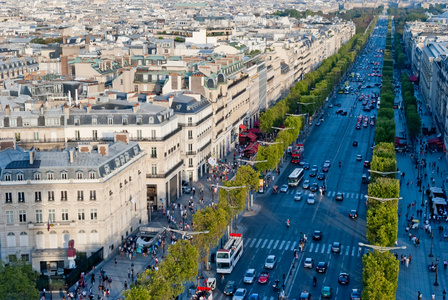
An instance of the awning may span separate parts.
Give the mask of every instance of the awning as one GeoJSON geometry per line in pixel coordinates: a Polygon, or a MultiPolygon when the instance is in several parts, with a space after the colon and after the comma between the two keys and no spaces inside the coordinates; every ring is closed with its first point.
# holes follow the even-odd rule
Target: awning
{"type": "Polygon", "coordinates": [[[437,138],[434,138],[427,140],[428,144],[442,144],[443,142],[440,138],[436,137],[437,138]]]}
{"type": "Polygon", "coordinates": [[[248,132],[255,134],[260,134],[261,132],[259,128],[251,128],[247,130],[250,131],[248,132]]]}
{"type": "Polygon", "coordinates": [[[418,77],[414,75],[411,75],[409,78],[410,81],[415,83],[416,82],[418,81],[418,77]]]}
{"type": "Polygon", "coordinates": [[[247,138],[251,139],[252,141],[256,141],[257,140],[257,136],[254,134],[250,132],[247,134],[247,138]]]}
{"type": "Polygon", "coordinates": [[[261,126],[260,125],[260,121],[258,120],[257,120],[254,122],[254,126],[257,127],[261,126]]]}
{"type": "Polygon", "coordinates": [[[242,130],[245,130],[247,128],[246,125],[242,124],[238,127],[242,130]]]}
{"type": "Polygon", "coordinates": [[[433,198],[432,201],[434,204],[441,205],[447,205],[447,203],[445,199],[441,198],[437,197],[439,198],[433,198]]]}
{"type": "Polygon", "coordinates": [[[255,153],[258,151],[259,144],[257,143],[250,143],[244,150],[244,152],[255,153]]]}

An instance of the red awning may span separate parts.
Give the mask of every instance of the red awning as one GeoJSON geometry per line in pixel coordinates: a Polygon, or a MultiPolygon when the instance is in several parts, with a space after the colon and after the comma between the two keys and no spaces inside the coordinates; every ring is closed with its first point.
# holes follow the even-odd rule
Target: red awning
{"type": "Polygon", "coordinates": [[[254,134],[250,132],[249,132],[247,136],[247,137],[253,141],[256,141],[257,140],[257,136],[254,134]]]}
{"type": "Polygon", "coordinates": [[[244,150],[244,152],[256,153],[258,150],[258,148],[259,144],[257,143],[250,143],[244,150]]]}
{"type": "Polygon", "coordinates": [[[257,120],[254,122],[254,126],[257,127],[261,126],[260,125],[260,121],[258,120],[257,120]]]}
{"type": "Polygon", "coordinates": [[[411,75],[409,78],[410,81],[415,83],[416,82],[418,81],[418,77],[414,75],[411,75]]]}
{"type": "Polygon", "coordinates": [[[434,138],[427,140],[428,144],[440,144],[444,142],[439,138],[437,137],[435,138],[434,138]]]}
{"type": "Polygon", "coordinates": [[[258,134],[261,133],[260,129],[258,128],[252,128],[248,129],[248,131],[254,134],[258,134]]]}
{"type": "Polygon", "coordinates": [[[242,124],[238,127],[242,130],[245,130],[246,129],[246,125],[242,124]]]}

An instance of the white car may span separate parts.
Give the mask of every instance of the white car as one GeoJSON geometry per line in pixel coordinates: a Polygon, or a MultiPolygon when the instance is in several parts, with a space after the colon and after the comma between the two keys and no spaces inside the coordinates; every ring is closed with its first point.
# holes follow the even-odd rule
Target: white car
{"type": "Polygon", "coordinates": [[[361,161],[362,159],[362,155],[360,154],[358,154],[356,158],[357,161],[361,161]]]}
{"type": "Polygon", "coordinates": [[[255,280],[256,274],[255,269],[248,269],[245,274],[243,280],[244,284],[245,283],[251,284],[255,282],[255,280]]]}
{"type": "Polygon", "coordinates": [[[276,256],[274,255],[269,255],[266,259],[264,267],[267,269],[274,269],[276,264],[276,256]]]}
{"type": "Polygon", "coordinates": [[[244,300],[246,296],[247,290],[243,288],[238,288],[234,294],[232,299],[235,300],[244,300]]]}
{"type": "Polygon", "coordinates": [[[294,199],[296,201],[301,201],[303,196],[303,193],[300,191],[299,191],[295,194],[294,199]]]}
{"type": "Polygon", "coordinates": [[[314,265],[314,260],[311,258],[306,258],[303,265],[304,268],[308,268],[313,269],[314,265]]]}
{"type": "Polygon", "coordinates": [[[315,194],[309,194],[307,199],[307,203],[310,204],[314,204],[315,202],[315,194]]]}
{"type": "Polygon", "coordinates": [[[284,186],[283,184],[280,190],[280,192],[285,193],[287,193],[288,189],[288,185],[284,184],[284,186]]]}

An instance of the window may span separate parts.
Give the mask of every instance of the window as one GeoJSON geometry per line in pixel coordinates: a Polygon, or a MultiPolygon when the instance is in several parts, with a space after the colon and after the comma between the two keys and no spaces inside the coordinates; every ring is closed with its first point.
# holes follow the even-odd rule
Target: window
{"type": "Polygon", "coordinates": [[[61,191],[61,201],[67,201],[67,191],[61,191]]]}
{"type": "Polygon", "coordinates": [[[190,125],[191,127],[192,123],[192,117],[188,117],[188,125],[190,125]]]}
{"type": "Polygon", "coordinates": [[[134,85],[134,92],[138,92],[138,85],[134,85]]]}
{"type": "Polygon", "coordinates": [[[85,220],[85,213],[84,209],[78,209],[78,220],[85,220]]]}
{"type": "Polygon", "coordinates": [[[113,118],[112,117],[108,117],[108,123],[109,125],[113,125],[113,118]]]}
{"type": "Polygon", "coordinates": [[[75,130],[75,140],[80,140],[80,131],[79,130],[75,130]]]}
{"type": "Polygon", "coordinates": [[[47,180],[53,180],[54,178],[54,173],[50,172],[51,173],[47,173],[47,180]]]}
{"type": "Polygon", "coordinates": [[[95,172],[89,172],[89,178],[91,179],[95,179],[96,175],[95,172]]]}
{"type": "Polygon", "coordinates": [[[35,194],[35,200],[36,202],[40,202],[41,200],[41,192],[40,191],[36,191],[35,194]]]}
{"type": "Polygon", "coordinates": [[[137,139],[140,139],[138,140],[142,139],[142,130],[137,130],[137,139]]]}
{"type": "Polygon", "coordinates": [[[189,158],[189,167],[192,167],[193,165],[193,158],[189,158]]]}
{"type": "Polygon", "coordinates": [[[48,201],[54,201],[54,191],[48,191],[48,201]]]}
{"type": "Polygon", "coordinates": [[[91,210],[90,208],[90,219],[93,220],[97,220],[97,210],[96,208],[92,208],[91,210]]]}
{"type": "Polygon", "coordinates": [[[10,192],[6,192],[5,195],[5,202],[8,203],[12,203],[12,193],[10,192]]]}
{"type": "Polygon", "coordinates": [[[80,125],[80,118],[79,117],[75,117],[74,121],[74,125],[80,125]]]}
{"type": "Polygon", "coordinates": [[[10,127],[16,127],[17,125],[17,120],[15,119],[10,119],[10,127]]]}
{"type": "Polygon", "coordinates": [[[33,133],[34,141],[39,141],[39,132],[35,132],[33,133]]]}
{"type": "Polygon", "coordinates": [[[12,224],[14,223],[13,212],[14,211],[5,211],[6,217],[6,223],[8,224],[12,224]]]}
{"type": "Polygon", "coordinates": [[[83,179],[83,173],[81,172],[77,172],[76,176],[77,174],[77,179],[83,179]]]}
{"type": "Polygon", "coordinates": [[[93,140],[97,140],[98,138],[97,130],[93,130],[92,132],[92,136],[93,140]]]}
{"type": "Polygon", "coordinates": [[[193,150],[193,144],[188,144],[188,152],[192,152],[193,150]]]}
{"type": "Polygon", "coordinates": [[[96,191],[94,190],[90,190],[90,200],[96,200],[96,191]]]}
{"type": "Polygon", "coordinates": [[[4,179],[6,181],[11,181],[11,175],[9,174],[5,174],[4,179]]]}
{"type": "MultiPolygon", "coordinates": [[[[68,178],[68,174],[66,172],[62,172],[64,173],[61,173],[61,179],[66,180],[68,178]]],[[[47,175],[48,177],[48,174],[47,175]]]]}
{"type": "Polygon", "coordinates": [[[40,180],[41,178],[41,174],[39,173],[34,173],[34,180],[40,180]]]}
{"type": "Polygon", "coordinates": [[[19,181],[23,181],[24,179],[24,175],[22,174],[17,174],[17,180],[19,181]]]}
{"type": "Polygon", "coordinates": [[[140,116],[136,118],[136,121],[137,125],[141,125],[142,123],[142,116],[141,118],[140,116]]]}
{"type": "Polygon", "coordinates": [[[154,139],[156,138],[156,130],[151,130],[151,138],[154,139]]]}
{"type": "Polygon", "coordinates": [[[55,221],[55,215],[56,217],[55,209],[49,209],[48,212],[49,217],[49,221],[54,223],[55,221]]]}
{"type": "Polygon", "coordinates": [[[122,117],[122,125],[128,125],[128,118],[126,117],[122,117]]]}
{"type": "Polygon", "coordinates": [[[19,210],[19,222],[22,223],[26,223],[26,210],[19,210]]]}
{"type": "Polygon", "coordinates": [[[156,164],[152,164],[152,166],[151,171],[152,169],[152,175],[157,175],[157,165],[156,164]]]}
{"type": "Polygon", "coordinates": [[[92,125],[97,125],[97,118],[95,117],[93,118],[92,119],[92,125]]]}
{"type": "Polygon", "coordinates": [[[62,214],[62,221],[66,221],[70,220],[68,218],[68,209],[63,209],[61,210],[62,214]]]}
{"type": "Polygon", "coordinates": [[[18,192],[18,202],[25,202],[25,199],[24,192],[18,192]]]}
{"type": "Polygon", "coordinates": [[[84,199],[83,195],[83,191],[77,191],[77,194],[78,198],[77,196],[78,201],[83,201],[84,199]]]}
{"type": "Polygon", "coordinates": [[[21,259],[24,261],[29,262],[29,254],[21,254],[21,259]]]}
{"type": "Polygon", "coordinates": [[[16,131],[15,136],[16,141],[20,141],[21,140],[20,133],[21,132],[17,132],[16,131]]]}
{"type": "Polygon", "coordinates": [[[35,211],[36,215],[36,223],[41,223],[43,222],[43,218],[42,211],[43,210],[39,209],[35,211]]]}
{"type": "Polygon", "coordinates": [[[157,148],[155,147],[151,147],[151,158],[157,158],[157,148]]]}
{"type": "Polygon", "coordinates": [[[188,139],[192,139],[193,138],[193,134],[192,130],[189,130],[188,133],[188,139]]]}

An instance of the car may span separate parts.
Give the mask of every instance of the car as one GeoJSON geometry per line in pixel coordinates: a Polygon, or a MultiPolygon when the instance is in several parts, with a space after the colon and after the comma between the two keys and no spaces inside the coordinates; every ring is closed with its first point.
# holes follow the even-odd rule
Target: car
{"type": "Polygon", "coordinates": [[[321,297],[324,298],[331,298],[332,294],[332,288],[328,286],[323,286],[321,290],[321,297]]]}
{"type": "Polygon", "coordinates": [[[364,163],[364,167],[369,168],[371,164],[369,163],[371,162],[366,160],[364,163]]]}
{"type": "Polygon", "coordinates": [[[297,201],[301,201],[303,196],[303,193],[301,191],[297,191],[294,197],[294,200],[297,201]]]}
{"type": "Polygon", "coordinates": [[[336,111],[336,114],[339,114],[343,112],[343,111],[344,110],[340,109],[336,111]]]}
{"type": "Polygon", "coordinates": [[[339,201],[343,201],[344,196],[343,193],[339,192],[337,192],[335,198],[335,200],[339,201]]]}
{"type": "Polygon", "coordinates": [[[350,218],[352,219],[356,219],[358,217],[357,210],[351,210],[349,214],[350,218]]]}
{"type": "Polygon", "coordinates": [[[306,162],[303,164],[303,169],[306,170],[310,169],[310,164],[306,162]]]}
{"type": "Polygon", "coordinates": [[[328,160],[326,160],[323,165],[323,172],[328,172],[331,165],[331,162],[328,160]]]}
{"type": "Polygon", "coordinates": [[[311,294],[309,292],[305,291],[303,292],[301,292],[299,299],[300,300],[306,300],[311,299],[311,294]]]}
{"type": "Polygon", "coordinates": [[[358,142],[357,141],[353,141],[353,145],[354,147],[358,146],[358,142]]]}
{"type": "Polygon", "coordinates": [[[232,300],[244,300],[246,296],[247,290],[244,288],[238,288],[234,294],[232,300]]]}
{"type": "Polygon", "coordinates": [[[268,281],[269,279],[269,275],[270,276],[268,272],[261,272],[259,276],[258,283],[266,284],[268,281]]]}
{"type": "Polygon", "coordinates": [[[269,255],[266,259],[265,261],[264,268],[269,269],[274,269],[276,265],[276,256],[274,255],[269,255]]]}
{"type": "Polygon", "coordinates": [[[289,192],[288,191],[288,185],[284,184],[284,186],[283,184],[280,190],[280,192],[285,193],[289,192]]]}
{"type": "Polygon", "coordinates": [[[357,124],[356,127],[357,130],[361,129],[361,125],[359,124],[357,124]]]}
{"type": "Polygon", "coordinates": [[[228,296],[234,294],[236,290],[236,285],[235,281],[228,281],[224,289],[223,293],[228,296]]]}
{"type": "Polygon", "coordinates": [[[356,160],[359,161],[363,160],[362,159],[362,155],[360,154],[359,154],[356,156],[356,160]]]}
{"type": "Polygon", "coordinates": [[[329,106],[327,107],[332,108],[333,106],[333,104],[329,104],[329,106]]]}
{"type": "Polygon", "coordinates": [[[324,180],[326,176],[325,175],[324,173],[319,173],[317,177],[319,181],[320,180],[324,180]]]}
{"type": "Polygon", "coordinates": [[[361,291],[358,289],[352,289],[350,292],[350,300],[361,300],[361,291]]]}
{"type": "Polygon", "coordinates": [[[259,295],[254,293],[255,294],[251,294],[249,298],[249,300],[259,300],[260,299],[259,295]]]}
{"type": "Polygon", "coordinates": [[[320,120],[319,122],[318,120],[315,124],[316,126],[320,126],[321,124],[320,120]]]}
{"type": "Polygon", "coordinates": [[[342,111],[341,114],[342,115],[344,116],[347,115],[347,111],[342,111]]]}
{"type": "Polygon", "coordinates": [[[310,188],[310,191],[313,192],[317,192],[319,188],[318,184],[316,182],[312,183],[312,184],[310,188]]]}
{"type": "Polygon", "coordinates": [[[334,106],[341,107],[341,103],[335,103],[334,106]]]}
{"type": "Polygon", "coordinates": [[[309,189],[310,187],[310,180],[305,180],[302,185],[302,188],[305,189],[309,189]]]}
{"type": "Polygon", "coordinates": [[[362,177],[362,183],[369,183],[370,181],[370,177],[369,177],[365,174],[363,174],[362,177]]]}
{"type": "Polygon", "coordinates": [[[306,258],[303,265],[304,268],[308,268],[312,269],[314,266],[314,260],[311,258],[306,258]]]}
{"type": "Polygon", "coordinates": [[[341,249],[341,244],[338,242],[333,242],[332,246],[331,247],[331,252],[334,253],[340,253],[341,249]]]}
{"type": "Polygon", "coordinates": [[[318,172],[317,168],[315,168],[313,167],[310,171],[310,172],[309,176],[312,177],[313,177],[317,176],[317,172],[318,172]]]}
{"type": "Polygon", "coordinates": [[[325,262],[320,262],[317,264],[316,271],[319,273],[326,273],[327,267],[327,263],[325,262]]]}
{"type": "Polygon", "coordinates": [[[183,186],[182,189],[183,193],[188,194],[191,192],[191,188],[188,186],[183,186]]]}
{"type": "Polygon", "coordinates": [[[338,277],[338,282],[339,284],[343,284],[345,285],[349,284],[349,276],[350,278],[349,274],[345,273],[340,273],[338,277]]]}
{"type": "Polygon", "coordinates": [[[367,85],[366,84],[365,88],[371,88],[373,86],[367,85]]]}
{"type": "Polygon", "coordinates": [[[245,274],[243,278],[243,282],[249,284],[250,284],[254,283],[256,275],[255,269],[248,269],[245,274]]]}
{"type": "Polygon", "coordinates": [[[307,203],[310,204],[314,204],[315,202],[315,194],[309,194],[307,199],[307,203]]]}
{"type": "Polygon", "coordinates": [[[318,230],[314,231],[312,238],[312,239],[318,241],[316,240],[321,240],[322,238],[322,232],[318,230]]]}

